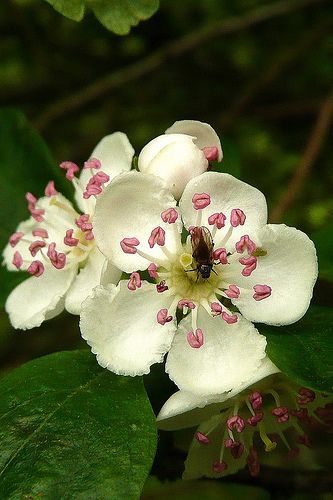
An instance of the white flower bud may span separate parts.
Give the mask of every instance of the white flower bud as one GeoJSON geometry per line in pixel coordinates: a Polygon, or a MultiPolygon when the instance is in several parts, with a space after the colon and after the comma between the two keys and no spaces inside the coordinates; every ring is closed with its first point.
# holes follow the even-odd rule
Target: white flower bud
{"type": "Polygon", "coordinates": [[[176,199],[180,198],[186,185],[192,178],[204,173],[207,169],[211,159],[222,160],[222,151],[219,139],[214,130],[207,124],[191,120],[183,120],[176,123],[167,130],[165,134],[157,137],[148,143],[141,152],[138,159],[138,168],[143,173],[156,175],[162,178],[166,182],[176,199]]]}

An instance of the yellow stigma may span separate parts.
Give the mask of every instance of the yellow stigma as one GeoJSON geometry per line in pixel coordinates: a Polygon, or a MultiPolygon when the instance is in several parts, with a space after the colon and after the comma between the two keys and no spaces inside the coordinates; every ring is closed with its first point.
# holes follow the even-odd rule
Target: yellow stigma
{"type": "Polygon", "coordinates": [[[191,254],[187,253],[184,253],[180,255],[179,260],[180,263],[184,269],[188,268],[192,263],[193,262],[193,258],[191,254]]]}

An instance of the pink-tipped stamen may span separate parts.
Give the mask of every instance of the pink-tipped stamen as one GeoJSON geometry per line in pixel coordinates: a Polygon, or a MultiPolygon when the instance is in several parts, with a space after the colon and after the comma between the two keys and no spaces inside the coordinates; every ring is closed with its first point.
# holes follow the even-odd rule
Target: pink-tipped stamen
{"type": "Polygon", "coordinates": [[[240,294],[240,290],[239,289],[236,285],[232,284],[230,285],[229,285],[228,289],[224,290],[225,295],[229,298],[231,299],[235,299],[239,298],[240,294]]]}
{"type": "Polygon", "coordinates": [[[89,231],[85,233],[85,240],[90,241],[94,239],[94,236],[93,231],[89,231]]]}
{"type": "Polygon", "coordinates": [[[253,297],[256,301],[260,301],[267,298],[271,296],[271,294],[272,290],[270,286],[266,285],[256,285],[253,287],[254,293],[253,297]]]}
{"type": "Polygon", "coordinates": [[[100,169],[101,167],[101,161],[96,158],[91,158],[84,162],[83,170],[84,169],[100,169]]]}
{"type": "Polygon", "coordinates": [[[210,440],[205,434],[200,432],[201,431],[197,431],[195,434],[195,437],[198,442],[202,444],[210,444],[211,441],[210,440]]]}
{"type": "Polygon", "coordinates": [[[218,302],[213,302],[210,304],[212,315],[215,316],[221,315],[223,310],[222,309],[222,305],[218,302]]]}
{"type": "Polygon", "coordinates": [[[198,329],[195,330],[195,334],[193,331],[188,332],[187,335],[187,340],[190,346],[193,348],[197,349],[201,347],[204,343],[204,338],[202,330],[198,328],[198,329]]]}
{"type": "Polygon", "coordinates": [[[25,195],[25,199],[27,200],[30,205],[34,205],[36,204],[38,200],[32,193],[28,192],[25,195]]]}
{"type": "Polygon", "coordinates": [[[221,316],[224,321],[228,324],[233,324],[237,322],[238,320],[238,319],[237,315],[234,314],[232,315],[224,311],[221,316]]]}
{"type": "Polygon", "coordinates": [[[104,172],[100,171],[94,175],[90,178],[86,187],[86,189],[83,193],[83,198],[88,200],[91,196],[95,196],[100,195],[103,189],[103,185],[109,181],[110,177],[106,174],[104,172]]]}
{"type": "Polygon", "coordinates": [[[248,235],[243,235],[240,239],[236,244],[235,247],[237,252],[240,253],[244,253],[246,250],[248,254],[252,254],[256,249],[256,244],[252,241],[248,235]]]}
{"type": "Polygon", "coordinates": [[[177,306],[179,309],[183,309],[184,307],[192,310],[195,309],[196,305],[191,301],[186,299],[182,299],[178,302],[177,306]]]}
{"type": "Polygon", "coordinates": [[[167,323],[172,321],[173,317],[170,315],[168,315],[168,310],[164,308],[164,309],[159,310],[157,314],[157,322],[162,325],[164,325],[167,323]]]}
{"type": "Polygon", "coordinates": [[[202,194],[196,193],[195,193],[192,198],[192,200],[193,206],[195,210],[200,210],[205,208],[210,205],[211,201],[211,198],[209,194],[205,193],[200,193],[202,194]]]}
{"type": "Polygon", "coordinates": [[[258,412],[258,413],[248,418],[247,421],[248,425],[255,427],[258,423],[262,421],[264,415],[262,412],[258,412]]]}
{"type": "Polygon", "coordinates": [[[165,242],[165,231],[159,226],[152,230],[151,234],[148,240],[148,241],[150,248],[153,248],[156,244],[160,246],[164,246],[165,242]]]}
{"type": "Polygon", "coordinates": [[[36,237],[43,238],[47,239],[49,236],[47,230],[41,228],[37,228],[32,231],[33,236],[36,237]]]}
{"type": "Polygon", "coordinates": [[[214,260],[218,260],[222,265],[228,264],[227,256],[227,252],[225,248],[218,248],[214,250],[213,255],[214,260]]]}
{"type": "Polygon", "coordinates": [[[44,220],[43,215],[45,214],[45,210],[36,208],[33,206],[28,207],[28,208],[31,215],[37,222],[43,222],[44,220]]]}
{"type": "Polygon", "coordinates": [[[263,398],[261,393],[257,391],[255,391],[251,393],[249,397],[249,401],[253,409],[253,410],[257,410],[261,408],[263,403],[263,398]]]}
{"type": "Polygon", "coordinates": [[[168,286],[166,284],[165,280],[163,280],[158,284],[156,285],[156,289],[158,293],[162,293],[168,290],[168,286]]]}
{"type": "Polygon", "coordinates": [[[17,245],[24,235],[24,233],[22,232],[15,232],[10,236],[9,241],[10,246],[14,248],[17,245]]]}
{"type": "Polygon", "coordinates": [[[66,231],[66,235],[64,238],[64,244],[68,246],[73,247],[77,246],[79,243],[79,239],[73,237],[74,230],[72,229],[70,229],[66,231]]]}
{"type": "Polygon", "coordinates": [[[66,170],[66,178],[70,181],[72,181],[74,179],[75,175],[75,173],[79,172],[79,166],[73,162],[69,161],[65,161],[61,163],[60,163],[59,167],[64,170],[66,170]]]}
{"type": "Polygon", "coordinates": [[[66,264],[66,256],[64,253],[58,252],[56,250],[56,244],[57,243],[54,242],[50,243],[48,248],[47,255],[50,260],[52,264],[56,269],[60,270],[64,268],[66,264]]]}
{"type": "Polygon", "coordinates": [[[161,217],[163,221],[164,222],[170,224],[175,223],[179,216],[178,212],[173,208],[169,208],[161,213],[161,217]]]}
{"type": "Polygon", "coordinates": [[[240,264],[244,265],[245,267],[242,271],[242,273],[241,274],[246,277],[250,276],[257,266],[257,258],[254,256],[250,256],[248,257],[244,257],[239,259],[240,264]]]}
{"type": "Polygon", "coordinates": [[[237,459],[241,457],[244,451],[244,445],[240,442],[234,441],[233,439],[229,438],[230,439],[226,439],[224,443],[226,448],[230,449],[230,452],[234,459],[237,459]]]}
{"type": "Polygon", "coordinates": [[[45,241],[38,240],[33,242],[32,242],[29,247],[29,250],[33,258],[34,257],[35,257],[38,252],[47,245],[45,241]]]}
{"type": "Polygon", "coordinates": [[[276,407],[278,408],[274,408],[271,412],[276,418],[278,423],[283,423],[289,420],[289,411],[287,407],[276,407]]]}
{"type": "Polygon", "coordinates": [[[90,216],[87,214],[81,214],[78,219],[75,220],[76,225],[84,232],[93,230],[92,229],[92,224],[90,221],[90,216]]]}
{"type": "Polygon", "coordinates": [[[152,263],[148,266],[147,270],[149,275],[152,279],[158,279],[157,267],[156,264],[152,263]]]}
{"type": "Polygon", "coordinates": [[[28,273],[35,277],[37,277],[41,276],[44,272],[44,267],[43,263],[37,260],[31,263],[27,270],[28,273]]]}
{"type": "Polygon", "coordinates": [[[45,188],[44,193],[46,197],[51,197],[59,194],[57,190],[55,188],[54,181],[52,180],[50,181],[49,181],[45,188]]]}
{"type": "Polygon", "coordinates": [[[244,225],[246,220],[246,217],[244,213],[241,209],[233,209],[231,212],[230,220],[230,224],[234,227],[236,227],[240,225],[244,225]]]}
{"type": "Polygon", "coordinates": [[[140,288],[142,283],[140,274],[137,272],[133,272],[130,276],[130,278],[128,282],[127,287],[129,290],[134,291],[138,288],[140,288]]]}
{"type": "Polygon", "coordinates": [[[18,269],[20,269],[22,267],[23,263],[23,259],[21,255],[18,251],[15,251],[14,255],[13,256],[12,262],[14,266],[18,269]]]}
{"type": "Polygon", "coordinates": [[[247,463],[251,477],[257,477],[260,471],[260,466],[258,454],[255,448],[251,447],[249,453],[247,460],[247,463]]]}
{"type": "Polygon", "coordinates": [[[245,422],[243,418],[238,415],[233,415],[227,419],[227,426],[230,431],[234,430],[235,428],[237,432],[240,433],[244,430],[245,426],[245,422]]]}
{"type": "Polygon", "coordinates": [[[208,217],[208,223],[209,225],[213,225],[218,229],[220,229],[224,227],[225,226],[226,216],[222,213],[215,213],[208,217]]]}
{"type": "Polygon", "coordinates": [[[298,393],[301,397],[297,399],[297,403],[302,405],[310,403],[314,401],[315,397],[315,392],[310,389],[302,387],[302,388],[299,389],[298,393]]]}
{"type": "Polygon", "coordinates": [[[210,162],[213,161],[217,161],[219,156],[219,152],[217,147],[213,146],[211,147],[206,147],[202,148],[202,150],[206,159],[210,162]]]}
{"type": "Polygon", "coordinates": [[[134,237],[130,238],[124,238],[121,242],[120,240],[120,245],[124,253],[131,254],[135,254],[137,253],[137,249],[135,247],[139,245],[140,243],[138,239],[134,237]]]}

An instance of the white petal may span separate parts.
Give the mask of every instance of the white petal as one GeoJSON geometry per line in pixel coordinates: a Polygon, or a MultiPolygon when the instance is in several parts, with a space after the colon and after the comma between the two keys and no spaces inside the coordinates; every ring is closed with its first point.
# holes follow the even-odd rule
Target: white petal
{"type": "MultiPolygon", "coordinates": [[[[134,150],[125,133],[120,132],[116,132],[102,138],[93,151],[90,157],[100,160],[101,164],[101,171],[109,175],[111,180],[120,173],[129,171],[131,169],[131,165],[134,154],[134,150]]],[[[95,204],[95,200],[94,196],[86,200],[82,197],[82,191],[76,189],[75,198],[80,209],[85,213],[93,213],[93,209],[95,204]]],[[[79,180],[83,188],[85,188],[92,174],[89,169],[82,169],[79,180]]],[[[97,173],[97,170],[92,172],[97,173]]]]}
{"type": "Polygon", "coordinates": [[[246,380],[228,392],[206,396],[195,394],[181,390],[172,395],[163,406],[158,415],[157,419],[159,428],[166,430],[173,430],[187,427],[191,427],[203,421],[210,416],[219,412],[222,404],[257,382],[271,375],[279,372],[278,368],[266,357],[261,361],[257,370],[253,373],[251,368],[252,375],[246,380]]]}
{"type": "Polygon", "coordinates": [[[169,308],[173,297],[163,297],[163,294],[158,294],[154,285],[143,282],[141,288],[134,291],[128,290],[126,281],[121,281],[117,287],[113,285],[96,287],[92,295],[83,303],[82,308],[80,326],[82,335],[91,347],[93,353],[97,355],[97,360],[100,365],[118,374],[135,376],[149,373],[150,366],[154,363],[162,362],[164,354],[169,350],[176,327],[174,321],[161,325],[157,323],[156,314],[162,308],[169,308]]]}
{"type": "Polygon", "coordinates": [[[247,217],[244,225],[233,228],[232,234],[229,240],[229,247],[239,240],[241,235],[248,234],[252,237],[255,232],[267,222],[267,205],[264,195],[257,189],[243,182],[228,174],[213,172],[207,172],[189,181],[180,200],[180,206],[184,223],[186,227],[197,225],[198,210],[194,210],[192,201],[193,195],[204,193],[210,195],[211,201],[210,205],[200,211],[202,216],[200,225],[210,228],[208,221],[208,217],[213,214],[222,212],[226,217],[225,227],[217,231],[214,241],[217,247],[224,237],[230,227],[230,217],[233,209],[241,209],[247,217]]]}
{"type": "Polygon", "coordinates": [[[195,142],[199,148],[210,147],[217,147],[219,152],[218,160],[221,161],[223,156],[220,140],[214,129],[210,125],[206,123],[194,120],[182,120],[180,121],[176,121],[171,127],[166,130],[165,134],[186,134],[192,136],[196,138],[195,142]]]}
{"type": "Polygon", "coordinates": [[[29,278],[16,287],[11,293],[8,298],[5,307],[14,328],[25,330],[40,326],[43,321],[51,318],[60,313],[64,307],[64,297],[76,273],[76,267],[71,267],[61,271],[53,269],[48,269],[42,276],[29,278]]]}
{"type": "Polygon", "coordinates": [[[165,259],[165,255],[157,244],[152,250],[147,243],[152,230],[158,226],[162,227],[166,234],[166,249],[174,254],[180,241],[180,236],[177,230],[178,224],[169,224],[162,222],[161,213],[165,210],[176,205],[174,198],[161,180],[157,177],[132,171],[118,176],[112,182],[99,197],[96,204],[96,209],[93,221],[94,233],[97,245],[107,258],[111,260],[119,269],[129,272],[139,269],[143,270],[148,267],[149,262],[138,254],[125,254],[120,247],[120,242],[125,238],[137,238],[140,242],[139,249],[150,255],[153,263],[155,258],[165,259]]]}
{"type": "MultiPolygon", "coordinates": [[[[103,254],[95,247],[89,254],[86,264],[80,271],[73,282],[66,296],[65,304],[66,310],[72,314],[80,314],[82,302],[90,295],[95,287],[101,284],[102,277],[105,266],[107,267],[107,282],[116,284],[120,280],[121,272],[116,267],[111,264],[107,265],[107,262],[103,254]]],[[[106,278],[104,275],[104,281],[106,278]]]]}
{"type": "Polygon", "coordinates": [[[198,349],[192,348],[187,341],[187,333],[192,330],[190,317],[188,316],[181,322],[169,353],[166,365],[166,370],[171,378],[180,389],[204,396],[211,394],[223,393],[241,387],[244,382],[254,375],[265,355],[266,340],[264,336],[260,335],[253,325],[239,315],[237,323],[227,325],[220,317],[212,317],[199,305],[197,326],[202,329],[204,337],[204,344],[198,349]]]}
{"type": "Polygon", "coordinates": [[[313,243],[306,234],[294,228],[282,225],[266,225],[260,232],[262,247],[268,255],[258,257],[257,267],[249,277],[242,277],[239,262],[233,263],[226,271],[225,278],[237,284],[241,289],[240,298],[233,301],[243,315],[251,321],[277,325],[290,324],[299,320],[307,311],[312,295],[314,285],[318,275],[316,251],[313,243]],[[259,301],[254,300],[253,296],[254,292],[253,287],[258,284],[272,287],[271,296],[259,301]]]}

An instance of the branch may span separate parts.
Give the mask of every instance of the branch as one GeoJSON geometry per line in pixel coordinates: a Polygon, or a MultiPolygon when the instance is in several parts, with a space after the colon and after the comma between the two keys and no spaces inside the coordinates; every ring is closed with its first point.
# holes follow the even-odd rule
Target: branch
{"type": "Polygon", "coordinates": [[[53,103],[35,119],[34,124],[40,130],[44,129],[52,122],[71,112],[79,109],[114,89],[118,88],[129,82],[137,79],[152,72],[162,65],[165,61],[174,59],[194,49],[207,41],[219,36],[229,34],[261,23],[265,21],[314,4],[322,3],[327,0],[282,0],[253,10],[243,16],[234,17],[224,22],[218,22],[203,28],[171,42],[141,60],[122,69],[113,72],[72,94],[53,103]]]}
{"type": "Polygon", "coordinates": [[[306,178],[318,157],[333,118],[333,89],[330,94],[325,100],[319,110],[316,121],[311,131],[308,142],[298,165],[286,189],[282,195],[279,201],[273,210],[271,216],[270,221],[276,223],[280,222],[283,215],[290,207],[294,202],[306,178]]]}

